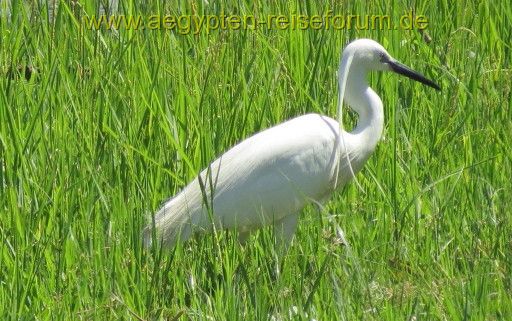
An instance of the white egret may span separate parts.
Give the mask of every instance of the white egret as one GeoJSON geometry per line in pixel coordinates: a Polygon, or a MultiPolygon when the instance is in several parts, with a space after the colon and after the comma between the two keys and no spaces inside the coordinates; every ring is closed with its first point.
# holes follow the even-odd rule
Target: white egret
{"type": "Polygon", "coordinates": [[[295,231],[299,212],[310,202],[321,202],[327,199],[333,191],[347,183],[363,166],[374,150],[381,137],[384,123],[383,105],[381,99],[369,86],[366,79],[369,71],[375,70],[396,72],[439,90],[439,86],[391,57],[379,43],[368,39],[360,39],[349,43],[343,52],[339,72],[338,120],[317,114],[303,115],[262,131],[244,140],[226,152],[214,161],[180,192],[165,203],[154,216],[144,231],[144,242],[149,247],[154,236],[165,245],[172,245],[177,241],[186,241],[194,232],[211,232],[215,229],[236,229],[241,240],[245,239],[251,231],[272,224],[277,238],[288,244],[295,231]],[[351,133],[343,130],[341,117],[343,100],[358,114],[357,125],[351,133]]]}

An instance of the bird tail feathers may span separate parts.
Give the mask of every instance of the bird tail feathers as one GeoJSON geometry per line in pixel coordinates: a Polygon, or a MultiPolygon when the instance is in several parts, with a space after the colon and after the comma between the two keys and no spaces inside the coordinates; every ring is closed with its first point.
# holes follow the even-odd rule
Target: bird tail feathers
{"type": "Polygon", "coordinates": [[[184,191],[165,203],[155,215],[150,218],[149,222],[143,231],[144,245],[151,248],[153,241],[161,242],[163,246],[172,246],[178,241],[186,241],[195,232],[197,227],[201,227],[202,213],[201,199],[196,199],[195,195],[187,195],[187,191],[184,191]]]}

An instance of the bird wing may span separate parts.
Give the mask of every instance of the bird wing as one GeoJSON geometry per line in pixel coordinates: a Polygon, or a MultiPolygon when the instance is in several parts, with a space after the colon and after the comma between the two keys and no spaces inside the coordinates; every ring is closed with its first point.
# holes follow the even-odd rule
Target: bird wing
{"type": "MultiPolygon", "coordinates": [[[[211,202],[215,222],[225,228],[249,229],[270,223],[301,209],[312,199],[318,200],[333,190],[333,176],[336,163],[336,152],[338,132],[338,123],[332,119],[316,114],[309,114],[291,120],[261,132],[239,143],[216,160],[200,174],[203,187],[202,193],[207,195],[201,199],[211,202]]],[[[201,188],[199,178],[191,183],[201,188]]],[[[202,225],[209,225],[205,220],[202,225]]]]}

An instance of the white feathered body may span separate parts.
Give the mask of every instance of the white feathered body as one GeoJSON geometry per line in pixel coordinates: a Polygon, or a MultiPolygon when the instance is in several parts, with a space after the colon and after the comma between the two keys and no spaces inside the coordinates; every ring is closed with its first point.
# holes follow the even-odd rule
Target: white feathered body
{"type": "MultiPolygon", "coordinates": [[[[288,215],[295,214],[311,201],[324,201],[335,188],[344,184],[361,169],[372,150],[360,151],[361,145],[356,143],[355,136],[343,131],[343,138],[339,136],[340,129],[337,121],[328,117],[317,114],[307,114],[293,119],[258,133],[235,146],[214,161],[178,194],[167,201],[154,217],[155,234],[164,244],[173,245],[178,239],[187,240],[192,233],[210,231],[214,224],[217,229],[236,229],[240,232],[246,232],[277,221],[288,215]]],[[[151,245],[153,221],[145,230],[145,245],[151,245]]]]}

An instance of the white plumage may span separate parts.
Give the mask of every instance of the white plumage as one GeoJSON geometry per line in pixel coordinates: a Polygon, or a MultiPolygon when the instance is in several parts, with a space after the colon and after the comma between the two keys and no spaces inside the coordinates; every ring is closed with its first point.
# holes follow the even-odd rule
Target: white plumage
{"type": "Polygon", "coordinates": [[[165,245],[173,245],[177,240],[186,241],[193,233],[213,231],[213,223],[217,229],[237,229],[242,241],[254,230],[273,223],[278,238],[285,242],[289,242],[295,230],[298,212],[311,201],[321,202],[327,199],[333,191],[348,182],[362,167],[373,151],[381,136],[384,121],[382,103],[379,97],[367,84],[366,77],[369,70],[391,70],[438,89],[436,84],[409,69],[389,56],[382,46],[372,40],[362,39],[353,42],[347,46],[343,54],[339,74],[338,121],[318,114],[310,114],[298,117],[263,131],[239,143],[214,161],[180,192],[164,204],[144,230],[145,245],[150,246],[153,235],[165,245]],[[359,115],[357,127],[350,134],[341,128],[341,104],[343,100],[359,115]]]}

